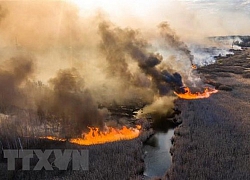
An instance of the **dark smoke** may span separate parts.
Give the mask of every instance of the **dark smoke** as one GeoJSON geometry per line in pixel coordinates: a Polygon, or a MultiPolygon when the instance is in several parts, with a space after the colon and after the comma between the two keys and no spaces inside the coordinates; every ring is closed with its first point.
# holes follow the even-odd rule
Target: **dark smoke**
{"type": "Polygon", "coordinates": [[[5,18],[6,14],[7,16],[7,11],[1,4],[0,7],[0,24],[3,18],[5,18]]]}
{"type": "MultiPolygon", "coordinates": [[[[91,126],[104,128],[104,110],[99,109],[96,99],[92,94],[92,90],[85,86],[84,80],[78,70],[74,68],[59,70],[55,77],[50,79],[47,86],[40,82],[33,85],[25,83],[32,79],[32,75],[34,72],[34,62],[31,58],[24,56],[17,56],[3,63],[3,67],[0,71],[0,83],[4,85],[0,87],[1,98],[0,96],[1,107],[14,106],[25,109],[29,109],[37,112],[37,117],[42,124],[48,124],[48,127],[58,125],[59,127],[59,136],[64,137],[79,136],[91,126]]],[[[106,62],[105,67],[107,78],[119,77],[123,85],[121,91],[128,94],[135,94],[141,96],[146,94],[151,97],[158,96],[164,96],[173,90],[177,90],[183,85],[181,75],[170,68],[164,69],[159,68],[163,61],[163,56],[158,53],[149,50],[151,45],[141,35],[139,31],[127,28],[123,29],[112,25],[106,22],[99,23],[99,32],[101,36],[101,41],[100,48],[102,53],[105,57],[106,62]],[[131,63],[137,71],[131,71],[131,63]],[[151,91],[153,94],[147,93],[151,91]]],[[[125,94],[124,98],[121,94],[121,98],[131,100],[134,96],[130,99],[125,94]]],[[[171,102],[165,106],[167,107],[171,106],[171,102]]],[[[142,101],[145,99],[143,96],[142,101]]]]}
{"type": "Polygon", "coordinates": [[[190,60],[191,64],[193,64],[193,60],[194,58],[186,44],[182,41],[181,40],[179,36],[172,30],[167,22],[166,22],[159,24],[159,29],[160,27],[162,37],[165,39],[165,43],[166,42],[169,49],[172,49],[183,55],[188,56],[186,57],[190,60]]]}
{"type": "MultiPolygon", "coordinates": [[[[136,62],[141,71],[152,79],[152,88],[154,88],[157,94],[161,95],[166,95],[171,90],[182,86],[182,79],[179,73],[174,73],[172,76],[170,73],[166,73],[166,70],[162,71],[156,67],[161,63],[163,58],[160,54],[147,51],[149,45],[146,40],[141,38],[139,32],[131,29],[122,29],[117,27],[111,28],[109,23],[105,22],[100,24],[99,29],[102,39],[102,48],[106,55],[106,59],[108,60],[109,66],[113,66],[112,70],[118,73],[122,76],[126,76],[128,80],[131,80],[131,75],[132,74],[128,73],[127,64],[125,57],[132,59],[136,62]]],[[[136,85],[139,86],[139,84],[136,85]]]]}
{"type": "Polygon", "coordinates": [[[60,135],[66,137],[77,135],[81,135],[83,131],[87,131],[87,127],[98,127],[102,128],[104,124],[104,118],[101,110],[99,110],[97,105],[94,101],[90,92],[84,86],[83,78],[82,78],[75,68],[71,69],[60,70],[56,77],[50,80],[53,90],[49,96],[49,101],[47,102],[42,101],[38,102],[38,113],[41,118],[44,116],[44,118],[49,119],[49,117],[55,116],[55,119],[60,123],[62,128],[60,135]]]}
{"type": "Polygon", "coordinates": [[[23,56],[18,56],[10,59],[2,63],[0,70],[0,96],[1,110],[3,111],[13,106],[23,107],[26,98],[23,92],[22,91],[21,85],[26,82],[29,78],[34,72],[34,64],[33,60],[29,57],[23,56]]]}
{"type": "Polygon", "coordinates": [[[117,76],[127,81],[128,81],[132,80],[132,76],[128,69],[128,64],[126,61],[126,51],[125,53],[124,48],[120,43],[120,41],[123,41],[122,30],[121,30],[117,28],[116,31],[120,31],[120,33],[114,34],[109,30],[109,25],[106,23],[102,23],[99,25],[100,33],[101,31],[102,42],[100,46],[102,53],[106,56],[106,60],[108,64],[106,71],[108,75],[108,77],[117,77],[117,76]]]}
{"type": "MultiPolygon", "coordinates": [[[[159,106],[166,105],[161,112],[173,106],[173,97],[169,98],[173,90],[177,91],[183,86],[181,77],[185,77],[186,70],[175,68],[179,64],[160,54],[151,43],[151,35],[146,37],[138,29],[122,28],[105,21],[105,17],[85,17],[79,16],[77,8],[63,1],[41,2],[19,2],[13,3],[9,2],[1,3],[0,9],[1,41],[1,62],[6,59],[12,59],[3,63],[0,72],[0,94],[0,107],[15,106],[23,110],[24,114],[31,112],[30,120],[39,130],[38,134],[44,130],[59,126],[58,132],[60,136],[78,136],[90,126],[104,127],[104,111],[97,106],[108,107],[113,104],[124,105],[150,104],[158,98],[157,102],[152,105],[159,110],[159,106]],[[15,56],[15,53],[24,53],[31,55],[36,59],[37,71],[34,72],[34,60],[25,56],[15,56]],[[57,75],[53,73],[58,71],[57,75]]],[[[160,24],[161,34],[167,47],[158,50],[170,49],[170,53],[187,57],[181,62],[190,60],[191,54],[187,47],[166,24],[160,24]]],[[[154,37],[161,39],[156,34],[154,37]]]]}

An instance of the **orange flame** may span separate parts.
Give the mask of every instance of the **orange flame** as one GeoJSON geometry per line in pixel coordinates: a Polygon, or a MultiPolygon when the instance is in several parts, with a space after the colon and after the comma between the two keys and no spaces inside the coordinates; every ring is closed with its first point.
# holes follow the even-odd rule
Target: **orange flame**
{"type": "Polygon", "coordinates": [[[194,64],[191,65],[192,69],[197,69],[197,66],[194,64]]]}
{"type": "Polygon", "coordinates": [[[209,88],[205,88],[204,92],[202,93],[198,92],[194,93],[192,93],[188,87],[186,87],[184,88],[185,92],[186,93],[178,93],[174,92],[179,98],[186,99],[197,99],[206,98],[210,97],[211,94],[219,92],[217,91],[219,90],[209,88]]]}
{"type": "Polygon", "coordinates": [[[99,128],[94,128],[89,127],[90,131],[89,133],[84,133],[83,136],[85,137],[81,138],[76,138],[70,139],[70,142],[82,145],[102,144],[104,143],[117,141],[122,140],[126,140],[133,139],[139,136],[140,131],[139,131],[141,128],[140,124],[139,126],[138,124],[136,128],[128,128],[124,126],[123,125],[122,129],[116,129],[108,126],[106,131],[100,131],[99,128]]]}
{"type": "Polygon", "coordinates": [[[44,137],[38,137],[41,139],[45,139],[57,141],[66,141],[66,139],[62,138],[60,138],[52,136],[48,136],[44,137]]]}
{"type": "MultiPolygon", "coordinates": [[[[75,138],[69,139],[69,142],[82,145],[87,145],[100,144],[122,140],[128,140],[133,139],[139,136],[140,131],[141,127],[140,125],[137,125],[136,128],[128,128],[124,126],[123,125],[122,129],[116,129],[108,126],[106,131],[100,131],[99,128],[89,127],[90,131],[87,133],[83,133],[83,138],[75,138]]],[[[47,139],[57,141],[66,141],[66,139],[64,138],[60,138],[53,136],[48,136],[44,137],[39,137],[42,139],[47,139]]]]}

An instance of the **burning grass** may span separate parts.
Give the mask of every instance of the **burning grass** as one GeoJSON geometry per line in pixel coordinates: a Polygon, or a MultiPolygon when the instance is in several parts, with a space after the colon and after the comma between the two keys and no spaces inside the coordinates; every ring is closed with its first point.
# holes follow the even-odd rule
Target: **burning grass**
{"type": "MultiPolygon", "coordinates": [[[[49,136],[38,138],[30,136],[31,137],[23,137],[22,126],[26,126],[29,128],[28,124],[32,121],[25,123],[24,119],[14,119],[14,117],[1,115],[0,131],[0,164],[1,168],[0,173],[2,179],[60,179],[64,178],[67,179],[71,178],[78,179],[142,179],[142,175],[144,168],[142,147],[143,143],[153,132],[151,131],[139,131],[139,126],[136,128],[125,128],[109,131],[118,134],[123,131],[128,132],[128,130],[136,133],[136,137],[128,136],[134,139],[127,140],[119,139],[119,141],[113,142],[107,142],[102,144],[88,145],[80,145],[75,143],[71,143],[70,139],[60,138],[56,138],[53,136],[49,136]],[[67,171],[60,171],[56,169],[52,171],[22,171],[22,161],[16,161],[16,165],[17,169],[14,171],[7,171],[7,161],[3,158],[2,149],[34,149],[38,148],[42,150],[47,149],[89,149],[89,171],[71,171],[71,163],[69,166],[67,171]],[[20,123],[20,127],[15,126],[20,123]]],[[[43,126],[39,126],[41,128],[33,129],[33,133],[36,134],[41,130],[43,126]]],[[[31,162],[31,170],[38,161],[35,160],[31,162]]],[[[53,155],[49,157],[49,162],[53,162],[54,158],[53,155]]],[[[146,121],[140,120],[144,122],[143,128],[144,127],[148,126],[146,121]]],[[[91,129],[96,133],[97,133],[96,129],[91,129]]],[[[100,135],[101,131],[97,134],[100,135]]]]}
{"type": "Polygon", "coordinates": [[[218,91],[219,90],[209,88],[205,88],[204,92],[198,92],[192,93],[190,89],[188,87],[184,87],[184,93],[178,93],[174,92],[179,98],[184,99],[190,99],[188,100],[194,99],[198,99],[209,98],[211,94],[217,93],[218,91]]]}
{"type": "MultiPolygon", "coordinates": [[[[134,29],[119,23],[121,27],[111,22],[99,12],[92,16],[83,16],[77,8],[65,1],[55,2],[45,2],[41,1],[33,3],[0,3],[0,19],[2,26],[0,33],[4,38],[1,42],[0,95],[0,112],[4,116],[0,123],[0,144],[3,149],[20,149],[33,147],[41,149],[60,146],[62,148],[86,148],[90,150],[90,171],[85,173],[79,172],[56,172],[21,172],[20,166],[16,172],[10,174],[13,179],[58,179],[63,178],[86,179],[138,179],[143,170],[142,151],[142,142],[139,128],[127,128],[136,124],[130,113],[125,120],[120,117],[116,119],[108,108],[107,104],[128,105],[132,102],[141,102],[148,107],[144,110],[160,116],[166,115],[174,106],[174,98],[170,98],[173,90],[179,89],[185,83],[189,86],[195,78],[196,67],[193,63],[194,57],[187,44],[182,40],[165,20],[154,29],[149,23],[149,29],[134,29]],[[124,127],[120,129],[109,128],[105,129],[105,123],[111,123],[110,119],[117,122],[114,127],[124,127]],[[24,26],[20,18],[28,22],[29,26],[24,26]]],[[[187,93],[177,94],[179,97],[191,99],[207,97],[213,92],[207,90],[203,93],[192,94],[187,88],[187,93]]],[[[221,66],[216,70],[241,74],[242,67],[235,67],[231,70],[229,63],[227,67],[221,66]]],[[[245,64],[245,68],[250,66],[245,64]]]]}
{"type": "Polygon", "coordinates": [[[73,143],[83,145],[104,144],[103,143],[118,141],[123,140],[130,140],[135,138],[139,136],[140,131],[141,127],[140,125],[137,125],[137,128],[128,128],[125,126],[122,127],[122,129],[118,129],[110,127],[106,127],[106,130],[104,131],[100,131],[99,128],[88,128],[90,129],[89,133],[85,133],[83,134],[83,138],[76,138],[70,139],[70,142],[73,143]]]}
{"type": "MultiPolygon", "coordinates": [[[[43,170],[39,171],[21,171],[22,165],[20,162],[16,162],[17,171],[7,171],[7,164],[5,160],[1,159],[0,163],[1,167],[0,173],[1,175],[1,179],[51,179],[63,179],[61,178],[70,179],[121,179],[121,177],[125,179],[142,179],[141,175],[144,169],[142,145],[141,138],[137,138],[129,141],[122,141],[98,145],[88,146],[81,146],[73,144],[66,142],[57,141],[53,141],[45,139],[30,139],[29,148],[35,148],[40,147],[40,149],[80,149],[78,150],[85,149],[89,150],[89,171],[71,171],[71,164],[69,164],[69,170],[65,171],[59,171],[57,168],[52,171],[47,171],[43,170]]],[[[49,157],[49,162],[53,163],[54,158],[53,155],[49,157]]],[[[31,163],[31,169],[33,168],[37,161],[31,163]]],[[[28,139],[21,139],[21,142],[29,141],[28,139]]]]}
{"type": "MultiPolygon", "coordinates": [[[[89,127],[89,132],[87,133],[83,133],[82,138],[70,138],[68,141],[75,144],[83,145],[87,145],[102,144],[117,141],[126,140],[130,140],[138,137],[140,133],[141,126],[137,124],[136,128],[128,128],[125,126],[124,126],[120,129],[115,128],[111,127],[107,127],[106,126],[105,131],[102,131],[98,128],[93,127],[89,127]]],[[[40,137],[40,138],[45,139],[59,141],[66,141],[68,140],[64,138],[60,138],[52,136],[48,136],[44,137],[40,137]]]]}
{"type": "Polygon", "coordinates": [[[173,139],[173,148],[170,150],[173,155],[173,164],[168,173],[165,179],[207,179],[208,177],[212,179],[248,179],[249,175],[250,175],[249,164],[250,157],[248,156],[250,147],[249,125],[249,117],[245,114],[248,112],[249,106],[236,110],[231,105],[232,100],[237,106],[243,106],[242,102],[234,98],[228,94],[219,94],[208,99],[181,102],[180,108],[182,111],[181,118],[184,122],[175,131],[175,135],[173,139]]]}
{"type": "MultiPolygon", "coordinates": [[[[220,179],[224,180],[235,179],[249,179],[250,175],[249,163],[250,159],[250,137],[249,130],[250,126],[249,115],[249,103],[250,101],[249,94],[250,83],[241,77],[236,73],[237,75],[233,74],[229,77],[225,78],[221,78],[218,74],[213,80],[219,83],[218,88],[225,84],[227,84],[234,88],[227,92],[223,91],[209,98],[195,101],[183,101],[180,99],[176,101],[178,107],[182,112],[179,117],[183,123],[175,129],[175,135],[172,139],[173,145],[171,149],[173,164],[163,179],[220,179]]],[[[248,52],[243,52],[232,58],[231,57],[223,59],[225,66],[239,62],[248,63],[244,57],[248,52]]],[[[198,70],[206,75],[207,71],[202,69],[210,69],[209,71],[217,73],[218,69],[214,69],[212,68],[217,65],[211,65],[198,70]]]]}

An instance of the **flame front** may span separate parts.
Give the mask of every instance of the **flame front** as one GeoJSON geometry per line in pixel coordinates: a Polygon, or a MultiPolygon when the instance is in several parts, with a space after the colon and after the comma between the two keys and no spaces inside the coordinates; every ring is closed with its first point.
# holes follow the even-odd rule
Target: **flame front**
{"type": "MultiPolygon", "coordinates": [[[[87,133],[83,133],[83,138],[73,138],[69,139],[69,142],[81,145],[87,145],[100,144],[122,140],[128,140],[133,139],[139,136],[141,127],[140,125],[137,125],[136,128],[128,128],[125,126],[122,127],[122,129],[118,129],[110,127],[105,128],[107,129],[106,131],[102,131],[97,128],[93,127],[89,127],[89,130],[91,130],[87,133]]],[[[67,139],[55,137],[53,136],[47,136],[45,137],[39,137],[42,139],[46,139],[58,141],[66,141],[67,139]]]]}
{"type": "Polygon", "coordinates": [[[54,136],[47,136],[43,137],[38,137],[41,139],[45,139],[57,141],[65,141],[67,140],[63,138],[59,138],[54,136]]]}
{"type": "Polygon", "coordinates": [[[122,140],[126,140],[133,139],[139,136],[141,126],[138,125],[137,128],[128,128],[124,126],[123,125],[122,129],[116,129],[108,126],[106,131],[100,131],[99,128],[97,128],[89,127],[90,130],[89,133],[85,133],[83,134],[83,138],[76,138],[70,139],[70,142],[73,143],[83,145],[102,144],[104,143],[122,140]]]}
{"type": "Polygon", "coordinates": [[[210,97],[211,94],[219,92],[217,91],[219,90],[209,88],[205,88],[204,92],[202,93],[200,92],[192,93],[188,87],[186,87],[184,88],[185,92],[186,93],[178,93],[174,92],[179,98],[186,99],[199,99],[206,98],[210,97]]]}
{"type": "Polygon", "coordinates": [[[191,65],[192,69],[197,69],[197,66],[194,64],[191,65]]]}

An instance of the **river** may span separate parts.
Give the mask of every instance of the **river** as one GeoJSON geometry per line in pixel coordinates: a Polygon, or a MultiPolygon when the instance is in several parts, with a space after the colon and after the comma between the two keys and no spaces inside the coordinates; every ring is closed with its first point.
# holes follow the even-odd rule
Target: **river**
{"type": "Polygon", "coordinates": [[[169,168],[171,166],[172,158],[170,152],[169,152],[172,145],[171,142],[171,138],[174,134],[174,128],[172,127],[165,127],[165,131],[156,131],[156,133],[145,142],[144,146],[145,158],[144,157],[145,167],[144,176],[150,178],[155,177],[159,177],[164,176],[166,172],[169,168]]]}

